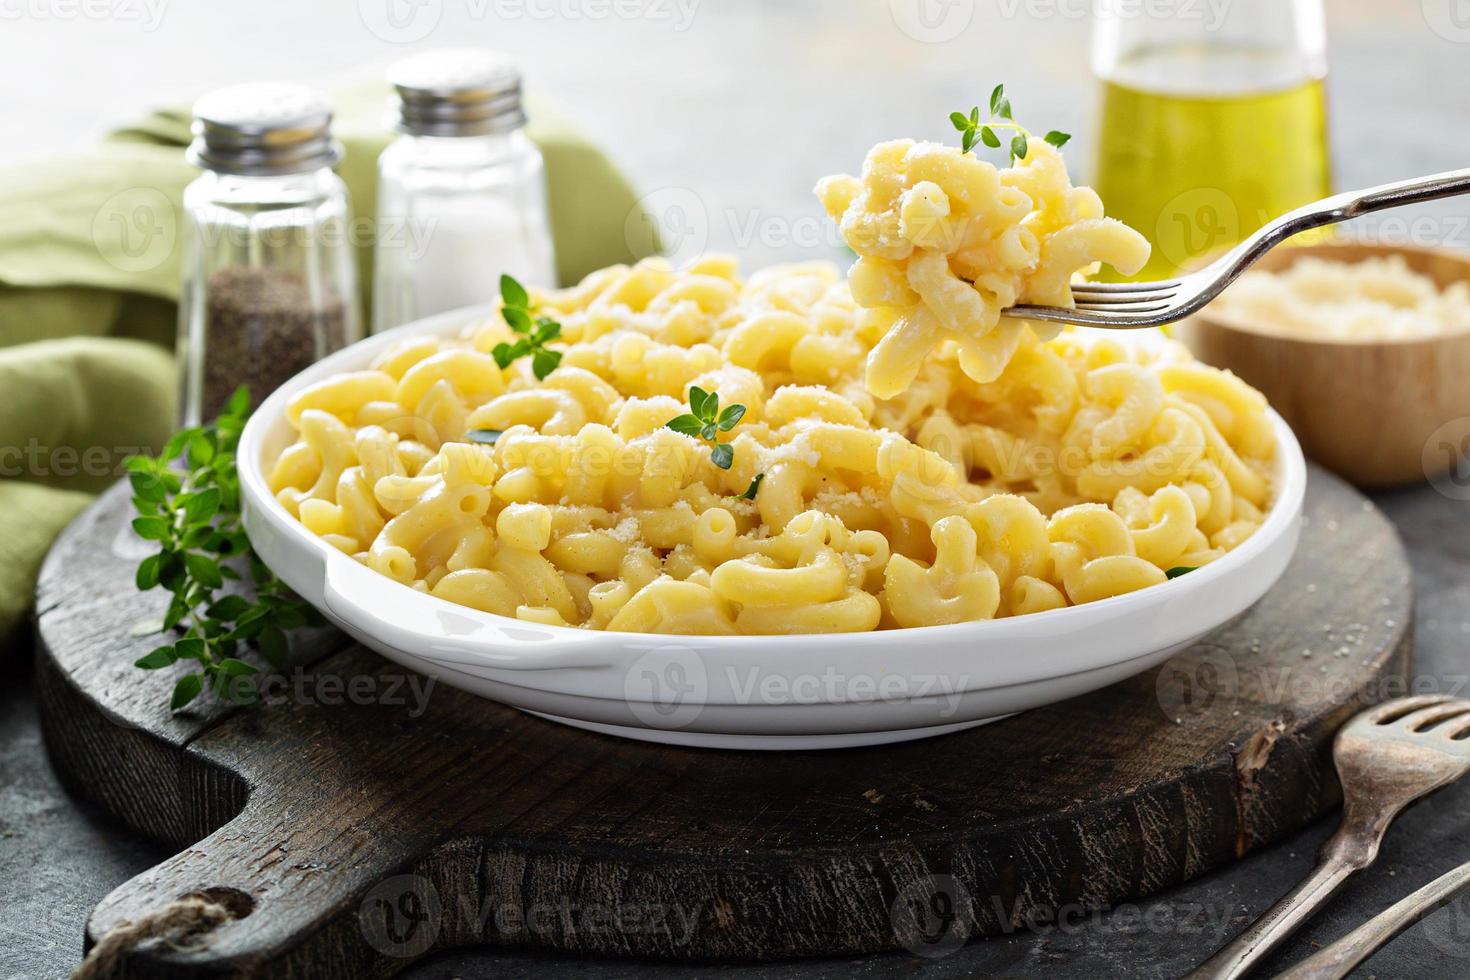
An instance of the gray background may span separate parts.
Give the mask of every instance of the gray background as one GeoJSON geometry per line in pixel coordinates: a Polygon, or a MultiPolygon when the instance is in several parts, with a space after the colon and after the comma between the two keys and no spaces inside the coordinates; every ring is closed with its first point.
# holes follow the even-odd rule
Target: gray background
{"type": "MultiPolygon", "coordinates": [[[[947,111],[979,101],[995,82],[1006,81],[1023,121],[1076,134],[1070,153],[1075,177],[1087,178],[1094,89],[1087,69],[1084,0],[928,0],[946,16],[937,38],[919,39],[899,27],[909,0],[618,0],[643,14],[621,17],[600,0],[396,0],[399,29],[385,19],[390,0],[261,0],[235,4],[149,0],[0,0],[0,165],[86,148],[102,133],[153,106],[180,104],[210,86],[272,76],[331,84],[377,77],[386,63],[415,49],[456,44],[494,45],[521,57],[530,87],[553,102],[625,169],[683,250],[702,246],[737,252],[749,269],[774,261],[834,257],[839,252],[809,191],[819,175],[855,168],[871,142],[895,136],[945,138],[947,111]]],[[[476,950],[450,953],[416,967],[409,976],[914,976],[1167,977],[1184,972],[1304,874],[1331,820],[1282,845],[1157,899],[1060,930],[1025,932],[931,960],[908,955],[753,967],[663,966],[476,950]]],[[[1336,183],[1343,189],[1465,165],[1470,152],[1465,101],[1470,75],[1470,4],[1456,0],[1330,0],[1330,91],[1336,183]]],[[[0,979],[62,976],[77,962],[86,913],[112,887],[167,856],[66,797],[44,759],[30,678],[13,667],[0,676],[0,979]]],[[[1470,522],[1465,504],[1424,489],[1378,496],[1411,549],[1419,594],[1417,671],[1426,687],[1453,689],[1470,675],[1470,522]]],[[[1412,812],[1394,828],[1380,861],[1295,939],[1276,965],[1297,958],[1470,855],[1470,786],[1462,784],[1412,812]]],[[[1469,899],[1414,928],[1356,974],[1383,978],[1470,975],[1469,899]]],[[[1470,246],[1470,205],[1455,201],[1361,229],[1419,243],[1470,246]]]]}

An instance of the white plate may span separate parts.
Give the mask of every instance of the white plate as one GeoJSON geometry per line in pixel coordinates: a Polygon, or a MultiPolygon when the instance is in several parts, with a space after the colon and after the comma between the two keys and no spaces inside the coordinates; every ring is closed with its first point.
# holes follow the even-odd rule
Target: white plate
{"type": "Polygon", "coordinates": [[[495,701],[578,727],[650,741],[719,748],[800,749],[849,747],[913,739],[955,731],[1095,690],[1150,668],[1246,609],[1274,585],[1292,556],[1299,534],[1306,475],[1301,449],[1285,422],[1272,413],[1277,440],[1276,498],[1262,527],[1242,545],[1214,563],[1167,583],[1094,603],[1029,616],[886,632],[784,637],[694,637],[601,632],[529,623],[478,611],[425,595],[369,570],[308,532],[274,498],[267,488],[261,460],[274,457],[295,437],[284,415],[293,394],[333,373],[364,368],[380,351],[409,335],[450,334],[489,308],[448,313],[379,334],[321,361],[282,386],[255,412],[242,435],[238,459],[245,529],[257,553],[285,582],[352,637],[399,664],[495,701]]]}

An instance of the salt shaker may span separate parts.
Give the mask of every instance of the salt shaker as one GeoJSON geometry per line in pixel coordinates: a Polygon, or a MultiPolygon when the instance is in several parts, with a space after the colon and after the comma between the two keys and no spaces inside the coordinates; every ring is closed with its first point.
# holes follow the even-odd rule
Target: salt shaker
{"type": "Polygon", "coordinates": [[[332,109],[324,97],[308,87],[278,83],[254,83],[217,90],[202,97],[194,106],[194,139],[187,151],[187,159],[204,172],[184,190],[183,268],[178,351],[181,378],[180,417],[185,426],[213,418],[238,386],[246,384],[256,405],[282,383],[322,357],[362,337],[355,270],[349,237],[350,213],[345,185],[331,170],[343,152],[330,133],[332,109]]]}
{"type": "Polygon", "coordinates": [[[402,135],[380,155],[373,327],[375,332],[441,311],[487,302],[498,296],[500,275],[507,273],[527,285],[555,287],[556,278],[542,155],[525,133],[519,70],[504,55],[482,50],[452,49],[426,52],[397,62],[387,75],[397,94],[394,126],[402,135]]]}

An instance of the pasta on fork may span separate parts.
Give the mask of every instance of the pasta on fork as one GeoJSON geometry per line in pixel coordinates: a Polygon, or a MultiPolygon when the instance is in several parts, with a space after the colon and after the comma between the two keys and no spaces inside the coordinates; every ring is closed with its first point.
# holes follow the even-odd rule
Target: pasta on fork
{"type": "Polygon", "coordinates": [[[1013,319],[1001,320],[1001,310],[1020,303],[1072,307],[1070,284],[1075,273],[1105,261],[1127,276],[1142,268],[1151,251],[1142,234],[1104,215],[1103,204],[1090,188],[1072,186],[1060,152],[1042,138],[1029,137],[1025,157],[1004,170],[953,147],[901,139],[877,145],[866,157],[861,178],[835,175],[818,183],[817,195],[858,257],[849,277],[855,300],[882,323],[883,335],[868,358],[865,384],[876,397],[892,398],[911,384],[928,353],[942,341],[953,342],[963,372],[977,382],[995,381],[1028,330],[1043,340],[1055,334],[1057,328],[1013,319]]]}

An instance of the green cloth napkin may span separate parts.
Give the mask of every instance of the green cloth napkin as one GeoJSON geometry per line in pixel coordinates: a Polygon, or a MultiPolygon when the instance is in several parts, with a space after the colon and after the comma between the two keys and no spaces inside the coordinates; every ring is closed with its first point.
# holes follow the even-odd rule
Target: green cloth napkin
{"type": "MultiPolygon", "coordinates": [[[[116,479],[126,454],[156,450],[173,430],[176,380],[172,357],[180,276],[178,236],[182,189],[198,174],[182,157],[190,136],[188,111],[164,110],[110,136],[94,152],[10,169],[0,177],[0,657],[8,650],[32,600],[37,570],[55,535],[102,489],[116,479]]],[[[528,133],[544,152],[559,276],[568,284],[605,265],[636,260],[657,249],[632,188],[609,160],[546,106],[530,102],[528,133]]],[[[377,155],[395,135],[385,129],[386,86],[374,85],[337,93],[335,131],[347,152],[337,170],[349,188],[355,216],[370,221],[375,201],[377,155]]],[[[365,322],[370,322],[371,246],[363,244],[358,253],[365,322]]]]}

